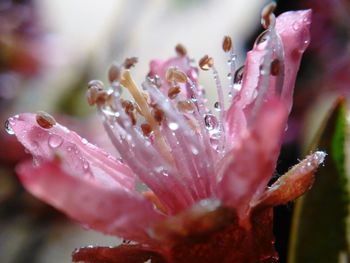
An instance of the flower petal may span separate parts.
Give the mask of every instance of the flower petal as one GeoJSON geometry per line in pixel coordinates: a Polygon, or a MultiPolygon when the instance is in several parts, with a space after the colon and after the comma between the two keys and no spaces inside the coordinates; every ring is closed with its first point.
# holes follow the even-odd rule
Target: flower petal
{"type": "Polygon", "coordinates": [[[29,113],[24,113],[11,118],[9,120],[10,125],[18,139],[33,156],[37,162],[59,158],[61,161],[63,169],[69,172],[74,170],[74,173],[98,180],[101,183],[112,186],[116,185],[125,187],[127,189],[134,190],[134,176],[131,170],[125,165],[92,144],[88,143],[86,139],[81,138],[78,134],[57,123],[48,129],[43,128],[37,123],[35,114],[29,113]]]}
{"type": "Polygon", "coordinates": [[[319,165],[323,163],[326,153],[321,151],[318,151],[308,156],[302,161],[281,177],[270,187],[256,200],[251,203],[252,206],[274,206],[284,204],[297,198],[306,192],[312,185],[314,181],[314,174],[319,165]]]}
{"type": "Polygon", "coordinates": [[[287,111],[284,105],[280,100],[275,98],[265,103],[258,115],[253,127],[246,133],[242,136],[241,140],[237,142],[231,151],[223,158],[218,178],[222,178],[219,184],[219,192],[225,204],[236,208],[241,216],[246,212],[249,202],[254,195],[261,193],[262,189],[266,187],[269,179],[272,175],[279,152],[281,143],[281,139],[284,132],[285,123],[287,118],[287,111]]]}
{"type": "Polygon", "coordinates": [[[74,219],[87,226],[102,232],[141,242],[145,242],[149,241],[147,230],[152,224],[161,220],[162,216],[156,212],[152,204],[140,194],[130,192],[125,190],[117,185],[111,186],[100,184],[95,180],[89,178],[76,175],[74,169],[69,173],[65,172],[60,166],[59,161],[44,161],[38,166],[34,166],[28,161],[21,164],[17,167],[17,172],[22,183],[27,190],[35,196],[45,201],[74,219]]]}
{"type": "Polygon", "coordinates": [[[227,112],[226,119],[227,130],[229,131],[231,142],[245,131],[244,123],[249,123],[251,118],[254,117],[254,105],[260,96],[264,96],[265,101],[276,94],[280,95],[289,112],[292,105],[292,99],[296,76],[300,63],[302,55],[309,43],[309,29],[311,21],[311,10],[302,11],[288,12],[281,15],[276,19],[276,25],[275,29],[277,34],[274,45],[281,49],[280,54],[283,64],[280,68],[285,70],[278,76],[283,79],[283,87],[277,77],[268,74],[264,77],[261,69],[263,60],[267,54],[266,44],[256,44],[252,50],[248,52],[244,70],[244,74],[241,88],[227,112]],[[266,94],[262,94],[262,90],[261,78],[269,78],[267,81],[266,94]]]}
{"type": "Polygon", "coordinates": [[[308,46],[310,41],[310,28],[312,12],[311,10],[301,10],[303,11],[286,12],[282,14],[277,18],[276,25],[276,30],[282,41],[283,45],[285,61],[285,67],[284,82],[281,97],[286,104],[290,112],[293,100],[293,92],[295,84],[297,73],[299,69],[301,58],[304,52],[308,46]]]}

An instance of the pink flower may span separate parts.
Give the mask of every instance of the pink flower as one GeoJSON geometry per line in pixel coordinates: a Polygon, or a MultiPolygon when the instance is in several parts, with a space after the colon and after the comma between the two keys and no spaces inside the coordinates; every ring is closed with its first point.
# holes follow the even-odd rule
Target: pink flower
{"type": "MultiPolygon", "coordinates": [[[[206,107],[204,94],[197,81],[197,69],[193,67],[182,46],[177,46],[178,56],[167,61],[155,61],[151,63],[151,71],[140,90],[132,79],[129,68],[135,63],[134,59],[127,59],[122,66],[112,66],[109,73],[111,88],[104,88],[101,82],[93,80],[87,93],[89,104],[96,104],[107,132],[122,158],[116,159],[58,123],[48,114],[41,112],[36,114],[24,113],[9,119],[8,126],[34,158],[34,166],[30,160],[18,166],[17,173],[27,190],[83,224],[104,233],[121,237],[134,243],[113,248],[86,248],[75,251],[73,261],[86,262],[144,262],[150,259],[154,262],[255,262],[275,262],[278,258],[273,245],[272,222],[272,207],[293,200],[302,194],[312,185],[314,172],[325,157],[325,153],[318,151],[309,156],[270,187],[266,186],[274,171],[288,114],[292,105],[292,95],[295,80],[302,54],[308,43],[311,11],[287,12],[276,19],[270,11],[265,9],[264,18],[267,29],[258,39],[253,48],[248,54],[244,69],[239,69],[230,81],[228,92],[231,97],[230,106],[226,109],[224,104],[224,92],[212,59],[205,56],[200,62],[200,68],[213,71],[218,93],[218,118],[206,107]],[[126,88],[134,98],[134,102],[122,100],[119,93],[126,88]],[[140,189],[140,183],[148,187],[147,192],[140,189]]],[[[231,74],[235,73],[235,56],[229,39],[225,37],[224,48],[230,58],[231,74]]]]}

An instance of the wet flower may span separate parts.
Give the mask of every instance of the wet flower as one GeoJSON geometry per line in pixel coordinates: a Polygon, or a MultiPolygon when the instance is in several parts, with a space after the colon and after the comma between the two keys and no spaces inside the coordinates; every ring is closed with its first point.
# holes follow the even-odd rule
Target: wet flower
{"type": "Polygon", "coordinates": [[[140,89],[131,77],[131,69],[138,60],[134,58],[128,59],[121,65],[112,65],[109,74],[111,85],[107,89],[101,81],[90,81],[87,96],[89,104],[97,106],[107,132],[120,154],[120,158],[114,158],[72,131],[56,122],[54,118],[44,112],[21,114],[8,119],[7,130],[14,134],[33,156],[33,160],[21,164],[17,169],[19,177],[28,191],[66,213],[70,217],[93,229],[130,240],[116,248],[98,247],[81,248],[73,253],[73,261],[78,262],[208,262],[276,262],[278,258],[273,245],[272,222],[272,207],[293,200],[305,192],[312,185],[314,172],[325,157],[325,152],[318,151],[310,155],[268,188],[267,184],[274,171],[288,114],[291,108],[294,84],[302,54],[308,45],[311,11],[286,12],[275,19],[272,5],[263,12],[263,24],[266,30],[257,40],[252,51],[248,53],[245,66],[236,70],[236,57],[231,40],[225,37],[223,47],[229,58],[229,87],[224,91],[213,59],[208,55],[198,62],[201,69],[211,71],[217,88],[218,102],[214,105],[217,115],[207,107],[203,88],[198,83],[198,70],[187,56],[187,51],[181,46],[176,46],[177,56],[167,61],[154,60],[151,64],[151,69],[140,89]],[[127,89],[132,96],[134,101],[121,99],[121,93],[127,89]]]}

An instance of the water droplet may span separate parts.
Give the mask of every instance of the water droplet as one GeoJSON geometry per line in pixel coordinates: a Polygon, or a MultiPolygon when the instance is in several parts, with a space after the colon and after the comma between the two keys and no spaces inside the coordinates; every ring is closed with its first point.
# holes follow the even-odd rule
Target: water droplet
{"type": "Polygon", "coordinates": [[[262,43],[263,43],[269,39],[269,33],[268,35],[269,31],[267,30],[263,31],[256,39],[254,44],[254,48],[261,44],[262,43]]]}
{"type": "Polygon", "coordinates": [[[208,130],[212,130],[218,128],[219,124],[218,120],[217,119],[214,115],[210,114],[207,114],[204,119],[206,127],[208,130]]]}
{"type": "Polygon", "coordinates": [[[68,146],[67,149],[68,152],[71,152],[72,151],[72,147],[70,146],[68,146]]]}
{"type": "Polygon", "coordinates": [[[197,148],[193,146],[192,145],[191,150],[194,155],[198,155],[199,152],[197,148]]]}
{"type": "Polygon", "coordinates": [[[82,138],[81,142],[85,145],[89,143],[88,142],[87,139],[83,138],[82,138]]]}
{"type": "Polygon", "coordinates": [[[215,102],[214,104],[214,108],[218,111],[221,111],[220,103],[219,102],[215,102]]]}
{"type": "Polygon", "coordinates": [[[227,74],[227,79],[230,80],[232,79],[232,74],[230,73],[227,74]]]}
{"type": "Polygon", "coordinates": [[[5,129],[8,134],[11,135],[15,134],[15,133],[11,126],[11,122],[8,118],[8,120],[6,120],[4,126],[5,124],[5,129]]]}
{"type": "Polygon", "coordinates": [[[300,27],[299,21],[298,23],[297,21],[293,23],[292,26],[293,30],[297,31],[301,28],[300,27]]]}
{"type": "Polygon", "coordinates": [[[55,134],[51,134],[48,139],[48,145],[52,148],[57,148],[62,145],[63,141],[62,137],[59,136],[55,134]]]}
{"type": "Polygon", "coordinates": [[[88,162],[87,161],[83,161],[83,169],[86,173],[89,169],[89,167],[90,167],[88,162]]]}
{"type": "Polygon", "coordinates": [[[172,130],[177,130],[179,127],[178,123],[174,122],[170,122],[168,125],[168,127],[172,130]]]}
{"type": "Polygon", "coordinates": [[[237,84],[241,84],[243,79],[244,71],[244,66],[241,66],[241,67],[237,69],[234,75],[234,83],[237,84]]]}

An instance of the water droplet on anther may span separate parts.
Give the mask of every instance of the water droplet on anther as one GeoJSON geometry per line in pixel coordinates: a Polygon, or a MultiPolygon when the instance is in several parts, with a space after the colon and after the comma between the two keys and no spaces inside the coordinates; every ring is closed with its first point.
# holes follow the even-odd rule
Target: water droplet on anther
{"type": "Polygon", "coordinates": [[[11,135],[15,134],[15,133],[11,126],[10,120],[8,120],[10,119],[6,120],[4,126],[5,124],[5,129],[8,134],[11,135]]]}
{"type": "Polygon", "coordinates": [[[59,136],[55,134],[53,134],[49,136],[48,143],[49,146],[54,149],[57,148],[62,145],[63,141],[62,137],[59,136]]]}

